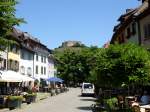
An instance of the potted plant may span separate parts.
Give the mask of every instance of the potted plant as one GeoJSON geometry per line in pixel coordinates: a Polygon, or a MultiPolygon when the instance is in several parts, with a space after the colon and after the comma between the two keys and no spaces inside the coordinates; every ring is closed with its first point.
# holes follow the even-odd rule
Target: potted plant
{"type": "Polygon", "coordinates": [[[10,110],[14,109],[15,108],[21,108],[21,106],[23,98],[22,96],[8,96],[7,101],[7,105],[10,110]]]}
{"type": "Polygon", "coordinates": [[[0,97],[0,109],[5,107],[5,102],[4,97],[0,97]]]}
{"type": "Polygon", "coordinates": [[[50,90],[51,96],[54,96],[56,94],[56,90],[54,89],[52,89],[50,90]]]}
{"type": "Polygon", "coordinates": [[[26,103],[29,104],[32,102],[35,102],[36,98],[36,93],[29,93],[31,94],[27,94],[24,96],[26,100],[26,103]]]}

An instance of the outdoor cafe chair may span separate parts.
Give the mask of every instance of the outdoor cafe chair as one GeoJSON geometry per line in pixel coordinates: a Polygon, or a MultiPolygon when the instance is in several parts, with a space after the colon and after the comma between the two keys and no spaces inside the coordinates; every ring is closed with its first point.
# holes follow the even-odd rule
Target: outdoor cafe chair
{"type": "Polygon", "coordinates": [[[140,107],[136,105],[137,106],[133,106],[132,109],[133,112],[140,112],[140,107]]]}
{"type": "Polygon", "coordinates": [[[120,95],[118,97],[117,95],[118,103],[119,108],[123,109],[125,104],[124,97],[120,95]]]}

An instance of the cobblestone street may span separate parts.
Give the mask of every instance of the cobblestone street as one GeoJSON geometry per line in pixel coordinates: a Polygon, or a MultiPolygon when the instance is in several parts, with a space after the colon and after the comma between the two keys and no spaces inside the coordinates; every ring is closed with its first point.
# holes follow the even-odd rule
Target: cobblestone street
{"type": "Polygon", "coordinates": [[[10,111],[8,109],[6,110],[1,111],[3,110],[0,111],[1,112],[91,112],[90,107],[90,105],[94,103],[94,98],[90,97],[82,97],[80,96],[81,92],[80,94],[80,89],[78,88],[72,88],[68,91],[70,92],[60,94],[56,96],[47,98],[47,99],[40,101],[36,103],[33,103],[29,105],[23,105],[21,109],[17,109],[10,111]]]}

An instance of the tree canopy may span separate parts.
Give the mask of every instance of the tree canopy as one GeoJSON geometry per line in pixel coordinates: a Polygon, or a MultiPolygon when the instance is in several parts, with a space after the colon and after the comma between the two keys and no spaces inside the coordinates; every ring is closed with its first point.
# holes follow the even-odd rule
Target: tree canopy
{"type": "Polygon", "coordinates": [[[83,48],[79,50],[65,49],[63,52],[55,53],[55,56],[58,60],[58,64],[57,64],[59,75],[66,81],[82,82],[85,81],[92,82],[99,86],[108,86],[119,87],[124,83],[129,85],[130,83],[139,84],[149,84],[150,80],[150,55],[148,51],[146,49],[134,44],[128,43],[130,44],[126,44],[118,45],[119,44],[114,45],[110,45],[110,47],[106,49],[105,48],[89,47],[83,48]]]}
{"type": "Polygon", "coordinates": [[[4,45],[6,45],[7,42],[6,37],[12,33],[12,30],[14,26],[18,25],[23,22],[25,21],[21,18],[17,18],[15,15],[16,9],[15,7],[18,2],[15,0],[0,0],[0,43],[4,45]]]}
{"type": "Polygon", "coordinates": [[[133,83],[144,84],[148,84],[150,80],[149,81],[150,77],[149,71],[150,69],[150,55],[148,51],[141,47],[133,44],[124,44],[120,45],[112,45],[107,49],[100,49],[98,53],[97,52],[96,57],[95,64],[96,62],[95,72],[97,76],[98,79],[98,83],[104,85],[120,86],[124,82],[127,84],[133,83]]]}
{"type": "Polygon", "coordinates": [[[90,76],[91,62],[90,64],[91,57],[92,57],[94,53],[93,49],[97,49],[95,48],[82,47],[80,48],[69,48],[65,49],[62,51],[55,51],[55,58],[58,60],[57,67],[60,77],[62,77],[68,84],[71,80],[71,82],[76,83],[80,83],[88,79],[89,78],[86,78],[90,76]]]}

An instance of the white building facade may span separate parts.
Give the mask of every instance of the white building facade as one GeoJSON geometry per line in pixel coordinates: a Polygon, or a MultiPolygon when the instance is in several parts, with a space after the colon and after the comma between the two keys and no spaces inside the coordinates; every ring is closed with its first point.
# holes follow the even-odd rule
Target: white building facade
{"type": "Polygon", "coordinates": [[[34,77],[34,73],[33,70],[34,72],[33,68],[34,70],[34,65],[33,61],[34,57],[34,52],[29,50],[30,49],[21,48],[21,52],[20,55],[21,53],[20,57],[21,55],[19,67],[19,72],[24,75],[26,75],[30,77],[34,77]]]}
{"type": "Polygon", "coordinates": [[[51,55],[51,53],[48,58],[48,77],[55,77],[56,73],[57,73],[57,69],[55,68],[55,64],[54,59],[51,55]]]}
{"type": "Polygon", "coordinates": [[[7,70],[7,60],[8,54],[7,56],[7,51],[0,51],[0,70],[7,70]]]}
{"type": "Polygon", "coordinates": [[[45,46],[45,48],[41,46],[42,47],[36,47],[34,55],[34,78],[38,79],[40,81],[42,79],[47,79],[49,76],[48,68],[49,70],[48,65],[48,57],[49,53],[47,48],[45,46]]]}

